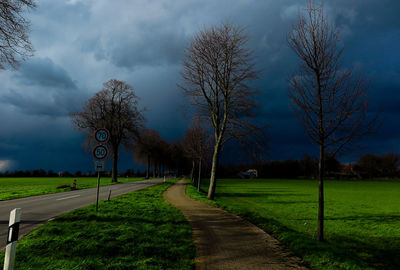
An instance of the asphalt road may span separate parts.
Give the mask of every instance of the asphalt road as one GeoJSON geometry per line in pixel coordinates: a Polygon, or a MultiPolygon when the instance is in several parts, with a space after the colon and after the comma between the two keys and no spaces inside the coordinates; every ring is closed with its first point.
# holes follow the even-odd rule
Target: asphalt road
{"type": "MultiPolygon", "coordinates": [[[[19,235],[19,239],[26,235],[34,229],[45,223],[53,218],[69,211],[89,205],[96,202],[96,188],[79,190],[24,198],[4,201],[0,201],[0,251],[5,249],[8,230],[10,211],[16,208],[21,208],[21,219],[19,235]]],[[[117,196],[154,185],[163,181],[163,179],[155,179],[151,180],[148,180],[118,184],[100,187],[99,200],[108,200],[109,191],[111,190],[111,197],[117,196]]]]}

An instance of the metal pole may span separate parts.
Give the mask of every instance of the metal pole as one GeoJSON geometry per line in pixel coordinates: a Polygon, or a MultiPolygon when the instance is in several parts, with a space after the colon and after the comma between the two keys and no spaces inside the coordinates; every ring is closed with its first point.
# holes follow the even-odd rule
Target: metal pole
{"type": "Polygon", "coordinates": [[[99,194],[100,178],[100,170],[98,173],[97,191],[96,202],[96,213],[98,212],[98,208],[99,194]]]}
{"type": "Polygon", "coordinates": [[[6,250],[3,270],[14,270],[15,260],[16,248],[18,237],[20,220],[21,210],[20,208],[16,208],[10,212],[10,216],[8,233],[6,250]]]}

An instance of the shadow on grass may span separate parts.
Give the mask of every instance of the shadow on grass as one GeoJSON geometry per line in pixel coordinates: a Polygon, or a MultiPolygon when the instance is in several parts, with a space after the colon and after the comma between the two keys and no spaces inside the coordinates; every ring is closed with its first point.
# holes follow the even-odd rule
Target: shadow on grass
{"type": "Polygon", "coordinates": [[[257,193],[252,192],[248,193],[240,193],[242,192],[234,193],[226,193],[216,192],[215,196],[218,197],[247,197],[251,198],[252,197],[256,198],[259,197],[266,197],[264,198],[273,197],[277,197],[292,196],[297,197],[312,196],[312,194],[304,193],[305,194],[297,193],[288,193],[290,192],[279,194],[262,192],[261,191],[257,193]]]}
{"type": "MultiPolygon", "coordinates": [[[[379,239],[366,239],[366,241],[358,241],[351,237],[340,236],[331,234],[327,242],[319,242],[314,239],[310,235],[298,232],[287,227],[275,220],[258,216],[253,213],[241,212],[235,212],[239,215],[260,227],[267,232],[275,236],[297,254],[300,255],[308,262],[307,258],[313,257],[317,264],[311,266],[323,269],[328,268],[340,269],[348,267],[348,269],[368,269],[369,266],[375,269],[400,269],[400,257],[398,256],[400,248],[400,238],[396,243],[393,238],[383,237],[379,237],[379,239]]],[[[400,220],[400,215],[366,215],[368,216],[346,217],[350,220],[361,219],[377,222],[396,222],[400,220]]],[[[336,219],[344,219],[342,218],[333,218],[336,219]]]]}
{"type": "Polygon", "coordinates": [[[392,214],[376,214],[374,215],[369,214],[365,215],[359,215],[340,217],[328,217],[324,219],[327,220],[341,220],[346,221],[344,220],[356,221],[354,220],[361,221],[372,221],[375,223],[396,223],[400,222],[400,215],[392,214]]]}
{"type": "MultiPolygon", "coordinates": [[[[275,220],[262,217],[249,213],[236,213],[255,224],[267,232],[273,235],[281,242],[290,248],[293,252],[302,257],[303,257],[306,262],[314,262],[311,266],[320,269],[369,269],[368,265],[357,254],[358,250],[354,250],[344,249],[343,246],[334,244],[330,241],[326,242],[317,242],[314,238],[307,234],[296,231],[289,228],[280,223],[275,220]]],[[[388,266],[394,265],[395,261],[386,261],[388,266]]],[[[353,239],[342,239],[341,241],[353,242],[353,239]]],[[[376,257],[376,260],[372,259],[369,263],[380,260],[376,257]]],[[[368,250],[373,251],[374,247],[369,247],[368,250]]],[[[377,254],[376,252],[372,252],[374,258],[377,254]]],[[[359,246],[364,247],[365,243],[359,246]]]]}
{"type": "MultiPolygon", "coordinates": [[[[357,241],[352,237],[348,237],[330,234],[327,242],[319,242],[311,235],[299,232],[289,228],[274,219],[269,219],[240,209],[236,209],[222,205],[218,203],[218,197],[260,197],[269,196],[264,194],[244,193],[216,193],[216,199],[217,203],[220,207],[239,215],[273,235],[279,240],[307,262],[312,262],[311,268],[324,269],[400,269],[400,257],[398,256],[400,248],[400,239],[396,239],[381,237],[377,239],[365,239],[365,241],[357,241]]],[[[370,215],[361,215],[338,217],[329,217],[325,220],[357,220],[376,223],[395,223],[400,221],[400,215],[392,214],[380,214],[370,215]]],[[[295,200],[291,201],[272,201],[268,203],[285,204],[294,203],[317,203],[317,201],[308,201],[295,200]]],[[[300,197],[305,195],[296,194],[300,197]]]]}
{"type": "MultiPolygon", "coordinates": [[[[111,224],[116,223],[118,224],[122,222],[131,224],[140,223],[144,224],[146,223],[156,225],[162,225],[166,222],[162,219],[154,219],[154,217],[150,215],[147,218],[146,216],[140,217],[129,217],[125,216],[121,217],[120,215],[91,215],[87,216],[76,216],[60,217],[52,222],[58,223],[73,222],[81,223],[79,222],[90,222],[109,223],[111,224]]],[[[188,223],[185,221],[169,221],[170,224],[178,225],[188,223]]]]}
{"type": "Polygon", "coordinates": [[[377,269],[400,269],[400,258],[399,254],[400,244],[400,239],[397,239],[397,244],[393,244],[395,239],[388,237],[384,237],[380,236],[379,239],[369,239],[366,241],[360,241],[353,238],[355,237],[347,237],[340,235],[334,235],[336,234],[330,236],[330,242],[334,245],[339,246],[337,243],[340,243],[340,248],[341,247],[346,250],[350,250],[355,253],[360,254],[359,256],[370,265],[377,269]],[[387,243],[391,243],[390,245],[387,243]]]}
{"type": "Polygon", "coordinates": [[[296,201],[274,201],[268,202],[271,204],[317,204],[317,201],[305,200],[298,200],[296,201]]]}

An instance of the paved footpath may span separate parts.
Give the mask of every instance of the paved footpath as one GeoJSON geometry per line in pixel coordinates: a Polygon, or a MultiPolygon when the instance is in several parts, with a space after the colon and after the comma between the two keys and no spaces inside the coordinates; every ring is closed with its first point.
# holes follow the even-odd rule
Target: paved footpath
{"type": "Polygon", "coordinates": [[[164,194],[164,199],[180,210],[191,224],[192,228],[193,236],[196,247],[196,269],[239,269],[243,270],[247,269],[251,270],[264,269],[308,269],[301,265],[301,259],[295,256],[288,250],[280,245],[277,240],[259,228],[239,217],[225,211],[190,198],[185,194],[186,184],[185,180],[181,180],[167,190],[164,194]]]}

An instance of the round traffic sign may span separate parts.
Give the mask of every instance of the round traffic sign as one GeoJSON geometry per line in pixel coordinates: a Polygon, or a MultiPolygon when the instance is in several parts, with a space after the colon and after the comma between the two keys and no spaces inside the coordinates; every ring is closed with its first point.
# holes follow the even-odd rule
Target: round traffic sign
{"type": "Polygon", "coordinates": [[[95,135],[95,139],[100,143],[104,143],[108,141],[109,137],[109,133],[107,129],[101,128],[103,129],[100,129],[96,130],[95,135]]]}
{"type": "Polygon", "coordinates": [[[106,147],[102,145],[99,145],[94,148],[93,154],[96,159],[104,159],[107,155],[107,149],[106,147]]]}

